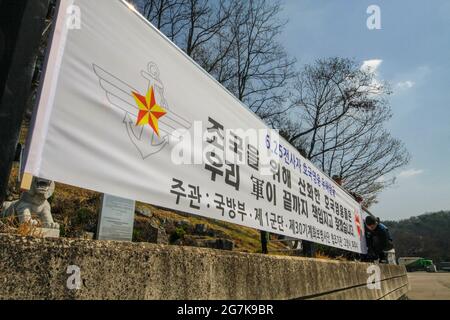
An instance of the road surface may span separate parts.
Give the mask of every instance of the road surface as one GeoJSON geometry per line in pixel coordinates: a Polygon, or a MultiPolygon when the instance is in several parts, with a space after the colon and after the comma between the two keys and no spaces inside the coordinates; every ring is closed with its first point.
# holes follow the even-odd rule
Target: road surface
{"type": "Polygon", "coordinates": [[[410,281],[411,290],[408,294],[408,298],[412,300],[450,300],[450,272],[440,273],[412,272],[414,273],[408,273],[409,283],[410,281]]]}

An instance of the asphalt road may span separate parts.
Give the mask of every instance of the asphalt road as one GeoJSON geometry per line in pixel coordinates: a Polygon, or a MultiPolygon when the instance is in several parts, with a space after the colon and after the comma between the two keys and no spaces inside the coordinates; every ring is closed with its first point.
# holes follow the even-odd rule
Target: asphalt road
{"type": "Polygon", "coordinates": [[[440,273],[412,272],[414,273],[408,273],[409,283],[410,281],[411,290],[408,294],[408,298],[412,300],[450,300],[450,272],[440,273]]]}

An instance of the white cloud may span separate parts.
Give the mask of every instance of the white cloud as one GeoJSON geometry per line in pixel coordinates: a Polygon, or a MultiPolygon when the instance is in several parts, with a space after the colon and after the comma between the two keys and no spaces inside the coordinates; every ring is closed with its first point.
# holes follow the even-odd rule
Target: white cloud
{"type": "Polygon", "coordinates": [[[423,65],[416,68],[410,71],[399,75],[391,81],[395,84],[394,94],[403,94],[407,92],[414,87],[414,88],[419,87],[425,82],[432,72],[431,68],[427,65],[423,65]]]}
{"type": "Polygon", "coordinates": [[[371,59],[373,60],[368,60],[364,61],[361,67],[361,71],[369,73],[374,75],[372,81],[370,90],[371,90],[373,95],[377,95],[381,93],[381,92],[382,91],[375,88],[380,88],[383,86],[379,79],[378,78],[378,70],[381,65],[384,61],[380,59],[371,59]]]}
{"type": "Polygon", "coordinates": [[[384,60],[378,59],[371,59],[373,60],[368,60],[364,61],[362,66],[361,69],[362,71],[366,71],[372,73],[377,73],[378,68],[379,68],[383,61],[384,60]]]}
{"type": "Polygon", "coordinates": [[[411,169],[403,171],[398,175],[401,178],[408,178],[416,176],[421,174],[425,171],[421,170],[414,169],[411,169]]]}
{"type": "Polygon", "coordinates": [[[408,81],[400,82],[397,84],[397,88],[398,87],[402,89],[409,89],[415,86],[415,82],[408,80],[408,81]]]}

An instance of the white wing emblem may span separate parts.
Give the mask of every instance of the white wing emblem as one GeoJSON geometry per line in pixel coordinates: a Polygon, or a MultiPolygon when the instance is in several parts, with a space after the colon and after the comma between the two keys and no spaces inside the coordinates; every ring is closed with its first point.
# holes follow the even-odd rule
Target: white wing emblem
{"type": "MultiPolygon", "coordinates": [[[[148,94],[151,93],[153,102],[157,101],[159,110],[164,110],[164,114],[159,113],[158,119],[149,113],[146,119],[141,119],[141,112],[145,112],[138,105],[132,93],[138,93],[139,91],[96,64],[93,64],[93,70],[98,77],[100,85],[105,92],[108,100],[112,106],[117,108],[124,112],[124,118],[123,122],[130,139],[141,155],[144,160],[159,152],[167,146],[172,132],[178,129],[184,129],[189,130],[192,126],[190,122],[181,116],[175,113],[171,110],[165,97],[165,90],[160,78],[160,73],[156,64],[152,62],[148,64],[148,71],[141,71],[141,76],[148,81],[148,94]],[[141,120],[147,120],[150,126],[137,125],[141,120]]],[[[151,104],[146,112],[150,113],[151,104]]],[[[148,103],[151,97],[147,95],[148,103]]],[[[145,97],[141,96],[141,97],[145,103],[145,97]]]]}

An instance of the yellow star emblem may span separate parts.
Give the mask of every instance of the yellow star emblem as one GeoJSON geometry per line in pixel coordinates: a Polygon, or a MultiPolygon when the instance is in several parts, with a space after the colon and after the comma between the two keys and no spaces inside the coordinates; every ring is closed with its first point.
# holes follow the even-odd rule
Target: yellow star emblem
{"type": "Polygon", "coordinates": [[[159,129],[159,119],[167,114],[166,110],[157,104],[154,93],[153,87],[151,86],[148,91],[145,97],[136,92],[132,92],[132,96],[133,96],[139,108],[139,112],[137,121],[136,126],[143,126],[148,124],[158,136],[160,136],[159,129]]]}

